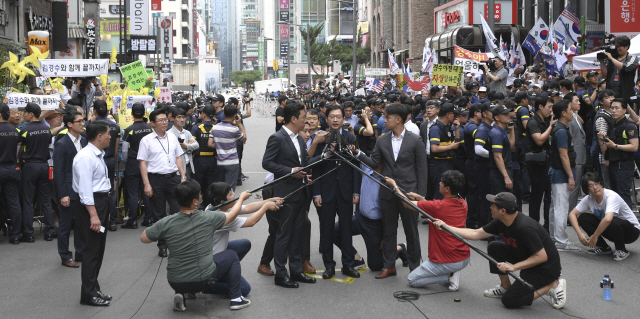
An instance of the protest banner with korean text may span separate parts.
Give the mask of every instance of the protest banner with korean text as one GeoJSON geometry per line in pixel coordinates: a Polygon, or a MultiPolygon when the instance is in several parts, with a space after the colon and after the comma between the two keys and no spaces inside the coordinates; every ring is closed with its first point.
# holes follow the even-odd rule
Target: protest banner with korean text
{"type": "Polygon", "coordinates": [[[108,74],[109,59],[39,59],[40,65],[39,71],[42,76],[55,77],[84,77],[99,76],[102,74],[108,74]]]}
{"type": "Polygon", "coordinates": [[[479,75],[482,71],[480,63],[489,59],[489,55],[486,53],[479,53],[470,51],[462,48],[458,46],[454,46],[454,66],[463,66],[464,73],[471,73],[475,76],[479,75]]]}
{"type": "Polygon", "coordinates": [[[172,103],[171,93],[170,88],[166,87],[160,87],[160,93],[158,96],[158,100],[159,102],[168,103],[172,103]]]}
{"type": "Polygon", "coordinates": [[[141,61],[137,61],[120,67],[120,70],[123,76],[126,80],[128,85],[131,90],[136,91],[140,89],[141,87],[145,85],[148,76],[144,67],[141,61]]]}
{"type": "Polygon", "coordinates": [[[131,109],[133,104],[138,102],[142,103],[145,107],[146,110],[146,108],[150,108],[153,104],[153,97],[148,95],[131,95],[126,97],[126,104],[125,108],[127,109],[131,109]]]}
{"type": "Polygon", "coordinates": [[[450,65],[440,64],[435,64],[433,68],[432,79],[432,85],[453,86],[457,87],[461,85],[462,81],[463,67],[461,66],[450,65]]]}
{"type": "Polygon", "coordinates": [[[59,108],[61,99],[59,93],[54,94],[50,95],[37,95],[21,93],[14,92],[8,91],[6,97],[8,100],[7,104],[10,109],[17,109],[21,107],[26,107],[27,103],[34,103],[39,105],[42,111],[49,110],[54,110],[59,108]]]}

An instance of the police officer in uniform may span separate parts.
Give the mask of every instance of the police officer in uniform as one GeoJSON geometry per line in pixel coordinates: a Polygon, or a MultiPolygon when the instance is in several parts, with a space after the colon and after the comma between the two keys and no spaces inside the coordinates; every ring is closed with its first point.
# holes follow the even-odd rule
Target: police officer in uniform
{"type": "MultiPolygon", "coordinates": [[[[213,126],[212,120],[215,115],[215,109],[213,105],[209,104],[205,104],[203,111],[203,122],[193,127],[191,132],[194,138],[199,145],[199,149],[193,152],[193,160],[195,171],[195,178],[202,187],[202,189],[208,189],[209,185],[216,181],[216,171],[217,167],[216,150],[217,149],[208,147],[208,142],[211,130],[213,126]]],[[[204,193],[203,195],[202,207],[206,207],[210,203],[210,199],[204,193]]]]}
{"type": "Polygon", "coordinates": [[[139,198],[142,196],[145,212],[144,220],[141,226],[152,226],[152,220],[151,205],[149,199],[141,190],[143,190],[143,185],[139,167],[139,163],[137,156],[141,139],[152,132],[152,128],[143,121],[145,110],[143,103],[134,103],[131,110],[135,122],[124,131],[123,154],[123,158],[126,158],[125,175],[125,184],[128,196],[129,216],[127,223],[123,224],[120,228],[131,229],[137,229],[138,206],[139,198]]]}
{"type": "Polygon", "coordinates": [[[477,213],[479,182],[476,177],[477,175],[475,169],[475,154],[474,145],[475,135],[479,126],[482,121],[482,114],[480,109],[481,105],[479,103],[475,103],[470,106],[467,122],[464,127],[464,147],[466,148],[465,153],[465,168],[464,172],[467,189],[467,197],[468,209],[466,227],[476,229],[477,227],[477,213]]]}
{"type": "Polygon", "coordinates": [[[17,245],[20,241],[20,234],[22,226],[22,212],[20,206],[19,186],[21,177],[19,168],[17,164],[17,148],[20,143],[21,136],[20,131],[8,122],[10,118],[11,114],[9,107],[4,103],[0,103],[0,199],[2,200],[3,206],[7,208],[12,227],[9,240],[12,244],[17,245]]]}
{"type": "Polygon", "coordinates": [[[35,240],[33,233],[34,202],[36,194],[41,207],[41,214],[44,215],[45,229],[45,240],[50,241],[57,236],[54,225],[53,214],[51,200],[51,189],[49,167],[48,161],[50,158],[49,145],[51,142],[51,133],[50,129],[44,122],[44,120],[38,120],[41,114],[41,109],[39,105],[32,103],[27,103],[27,106],[18,109],[23,112],[23,119],[30,123],[21,133],[21,142],[23,146],[19,149],[18,156],[20,163],[22,163],[22,192],[23,222],[23,235],[21,240],[24,242],[34,242],[35,240]]]}
{"type": "Polygon", "coordinates": [[[487,224],[491,221],[490,203],[486,199],[486,195],[490,193],[490,187],[488,187],[481,181],[489,181],[490,166],[489,161],[491,141],[489,134],[493,120],[493,115],[490,102],[486,102],[481,105],[480,109],[482,112],[483,120],[480,124],[475,134],[474,142],[475,164],[475,172],[479,190],[476,201],[477,205],[477,225],[481,227],[487,224]]]}
{"type": "Polygon", "coordinates": [[[514,109],[508,109],[504,106],[497,106],[492,109],[495,123],[489,134],[491,141],[491,153],[489,157],[490,161],[490,178],[491,192],[497,194],[503,192],[512,192],[513,188],[512,154],[511,150],[515,145],[515,139],[514,126],[508,127],[511,120],[509,113],[514,109]]]}
{"type": "MultiPolygon", "coordinates": [[[[439,117],[429,131],[432,161],[429,170],[429,178],[430,176],[429,186],[433,189],[439,189],[439,184],[443,173],[454,168],[454,160],[456,156],[456,149],[460,146],[460,142],[455,141],[459,138],[459,123],[455,116],[455,109],[452,103],[444,103],[441,108],[438,115],[439,117]]],[[[434,192],[434,199],[443,199],[443,195],[438,192],[434,192]]]]}

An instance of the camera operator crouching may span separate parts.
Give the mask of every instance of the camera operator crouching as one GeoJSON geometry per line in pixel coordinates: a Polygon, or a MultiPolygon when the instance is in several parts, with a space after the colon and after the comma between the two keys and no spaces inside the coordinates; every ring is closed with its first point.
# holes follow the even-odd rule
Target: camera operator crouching
{"type": "Polygon", "coordinates": [[[606,88],[614,91],[616,97],[623,98],[629,103],[630,97],[635,95],[634,87],[636,72],[639,63],[637,57],[628,53],[630,45],[630,39],[626,36],[619,36],[614,39],[615,47],[615,51],[609,49],[604,52],[598,53],[597,58],[599,60],[602,77],[606,80],[606,88]]]}

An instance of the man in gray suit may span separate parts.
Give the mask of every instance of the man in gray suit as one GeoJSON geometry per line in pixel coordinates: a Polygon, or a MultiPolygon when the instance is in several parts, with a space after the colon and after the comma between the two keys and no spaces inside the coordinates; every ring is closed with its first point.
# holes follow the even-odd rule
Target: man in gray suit
{"type": "MultiPolygon", "coordinates": [[[[576,154],[575,179],[578,184],[582,180],[583,170],[583,166],[585,165],[587,156],[586,141],[586,137],[583,125],[583,120],[577,115],[581,105],[579,98],[574,92],[569,92],[563,98],[569,101],[569,107],[574,111],[574,117],[568,124],[569,129],[573,140],[573,147],[576,154]]],[[[575,208],[580,192],[580,187],[576,187],[573,191],[570,192],[569,199],[569,212],[575,208]]]]}
{"type": "MultiPolygon", "coordinates": [[[[428,182],[426,152],[425,144],[418,135],[405,130],[404,121],[408,114],[407,108],[400,104],[393,104],[386,106],[386,127],[390,132],[381,136],[378,140],[370,157],[356,150],[356,157],[366,165],[374,169],[383,166],[383,175],[394,179],[399,187],[407,192],[414,192],[422,196],[426,195],[428,182]]],[[[418,221],[418,213],[411,209],[405,208],[401,200],[397,197],[388,188],[380,188],[379,195],[384,226],[383,241],[383,254],[384,270],[375,277],[380,279],[396,275],[395,263],[398,255],[397,240],[398,214],[402,219],[403,226],[407,241],[407,254],[411,272],[420,265],[421,256],[419,236],[417,227],[418,221]]]]}

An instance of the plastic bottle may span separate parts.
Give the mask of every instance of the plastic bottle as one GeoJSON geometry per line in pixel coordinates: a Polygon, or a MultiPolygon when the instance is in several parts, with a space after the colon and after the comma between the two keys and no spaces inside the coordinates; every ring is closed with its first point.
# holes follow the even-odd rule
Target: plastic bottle
{"type": "Polygon", "coordinates": [[[609,275],[605,275],[601,283],[601,287],[603,288],[603,300],[607,300],[610,301],[611,299],[611,293],[612,283],[610,278],[609,275]]]}

